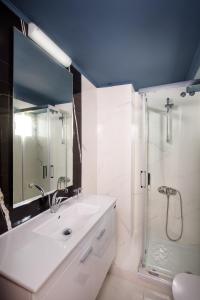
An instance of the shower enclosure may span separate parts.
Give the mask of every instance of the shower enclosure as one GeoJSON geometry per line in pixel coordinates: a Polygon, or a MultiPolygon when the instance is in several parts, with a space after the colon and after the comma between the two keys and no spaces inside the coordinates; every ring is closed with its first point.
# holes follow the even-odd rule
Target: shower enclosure
{"type": "Polygon", "coordinates": [[[145,239],[143,260],[142,264],[144,269],[151,274],[165,278],[171,278],[176,274],[182,272],[189,272],[200,275],[200,92],[190,94],[184,93],[186,89],[183,87],[172,86],[167,88],[153,89],[145,94],[146,110],[146,136],[148,184],[146,188],[145,239]]]}

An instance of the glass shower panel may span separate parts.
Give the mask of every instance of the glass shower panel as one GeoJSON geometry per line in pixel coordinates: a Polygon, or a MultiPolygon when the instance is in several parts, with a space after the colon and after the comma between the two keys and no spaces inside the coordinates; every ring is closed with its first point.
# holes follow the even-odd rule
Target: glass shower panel
{"type": "Polygon", "coordinates": [[[196,93],[193,97],[187,94],[183,99],[180,95],[184,88],[177,88],[160,89],[147,93],[148,145],[148,171],[151,175],[151,183],[148,188],[147,211],[147,236],[145,253],[145,267],[149,270],[171,277],[177,273],[184,272],[191,272],[200,275],[200,93],[196,93]],[[183,219],[181,215],[181,205],[182,203],[183,219]],[[181,236],[182,228],[183,224],[183,232],[181,236]]]}
{"type": "Polygon", "coordinates": [[[58,111],[53,109],[49,109],[49,116],[50,120],[49,124],[50,130],[50,187],[51,191],[55,190],[60,187],[58,185],[59,181],[64,189],[67,185],[67,112],[58,111]]]}
{"type": "MultiPolygon", "coordinates": [[[[48,146],[48,116],[47,109],[37,109],[25,108],[19,109],[16,108],[14,115],[13,154],[13,187],[14,185],[13,194],[14,204],[20,203],[21,201],[38,197],[38,190],[30,187],[31,184],[37,184],[43,187],[47,191],[49,190],[48,167],[48,155],[49,151],[48,146]]],[[[18,104],[23,102],[15,100],[18,104]]]]}

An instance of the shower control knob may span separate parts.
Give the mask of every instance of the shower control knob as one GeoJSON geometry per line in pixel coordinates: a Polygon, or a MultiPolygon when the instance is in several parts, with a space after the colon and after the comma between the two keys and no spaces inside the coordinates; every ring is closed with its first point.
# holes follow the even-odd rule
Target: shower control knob
{"type": "Polygon", "coordinates": [[[165,186],[161,186],[158,188],[158,192],[163,194],[167,194],[167,189],[169,189],[165,186]]]}

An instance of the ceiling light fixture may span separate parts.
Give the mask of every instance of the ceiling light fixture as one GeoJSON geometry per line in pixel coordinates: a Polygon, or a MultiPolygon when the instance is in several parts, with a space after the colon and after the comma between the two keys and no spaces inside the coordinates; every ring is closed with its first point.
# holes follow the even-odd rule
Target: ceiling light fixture
{"type": "Polygon", "coordinates": [[[48,36],[33,23],[29,23],[28,26],[28,36],[42,48],[49,54],[53,57],[60,63],[66,67],[68,67],[71,65],[72,61],[70,57],[53,42],[48,36]]]}

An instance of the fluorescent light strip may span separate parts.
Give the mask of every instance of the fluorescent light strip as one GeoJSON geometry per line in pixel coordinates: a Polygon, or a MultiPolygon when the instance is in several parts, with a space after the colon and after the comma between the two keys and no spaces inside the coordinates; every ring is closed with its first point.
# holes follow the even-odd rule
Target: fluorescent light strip
{"type": "Polygon", "coordinates": [[[60,63],[66,67],[68,67],[70,66],[72,62],[70,57],[53,42],[48,36],[33,23],[29,23],[28,28],[28,36],[42,48],[53,57],[60,63]]]}

